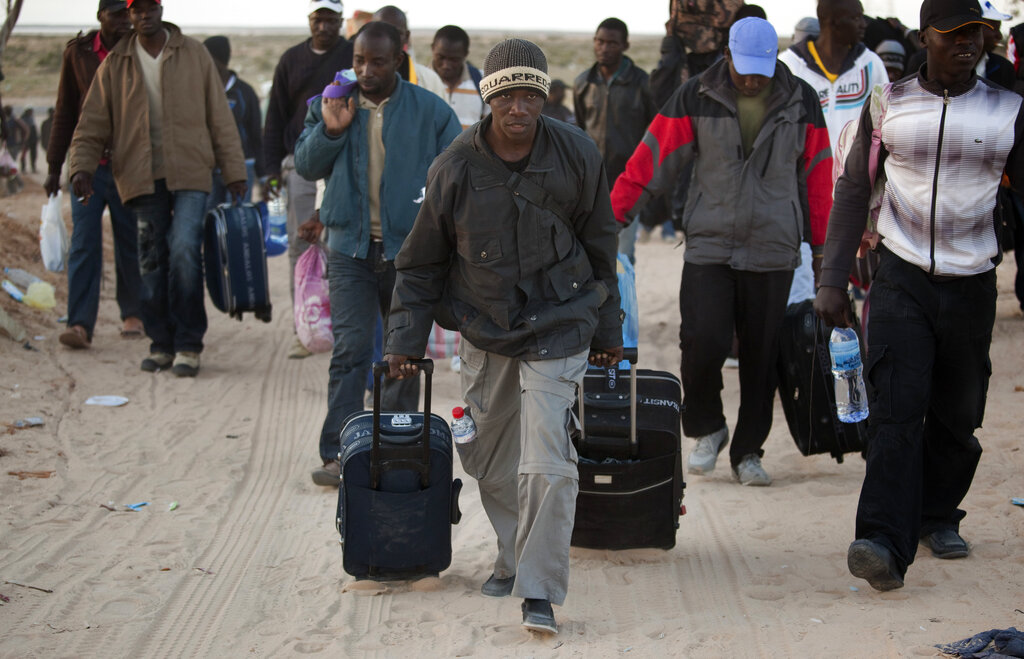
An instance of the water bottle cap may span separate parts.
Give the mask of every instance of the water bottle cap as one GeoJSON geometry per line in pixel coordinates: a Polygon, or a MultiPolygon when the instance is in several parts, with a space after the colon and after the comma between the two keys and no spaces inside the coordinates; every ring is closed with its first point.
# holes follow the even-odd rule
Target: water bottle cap
{"type": "Polygon", "coordinates": [[[455,407],[452,411],[452,415],[454,419],[458,419],[463,418],[464,414],[464,408],[460,407],[455,407]]]}

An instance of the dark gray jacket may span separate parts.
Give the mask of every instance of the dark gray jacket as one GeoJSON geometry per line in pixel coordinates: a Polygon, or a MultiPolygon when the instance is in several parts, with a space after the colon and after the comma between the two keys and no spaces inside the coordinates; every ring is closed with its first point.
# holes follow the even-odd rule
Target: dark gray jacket
{"type": "Polygon", "coordinates": [[[576,78],[573,91],[576,122],[595,142],[604,159],[610,186],[614,185],[615,179],[624,171],[626,163],[643,137],[650,122],[657,112],[649,87],[648,75],[625,56],[623,68],[610,84],[605,81],[596,64],[576,78]]]}
{"type": "Polygon", "coordinates": [[[532,360],[561,358],[592,348],[604,349],[622,346],[620,310],[616,270],[617,227],[610,207],[604,165],[593,143],[581,131],[562,122],[541,116],[529,163],[522,176],[550,191],[568,221],[513,194],[503,180],[477,167],[455,152],[455,144],[463,143],[501,164],[483,139],[492,121],[490,116],[463,132],[448,150],[437,158],[428,172],[425,198],[412,230],[396,258],[397,278],[389,317],[386,353],[414,356],[423,355],[432,321],[459,332],[477,348],[514,358],[532,360]]]}

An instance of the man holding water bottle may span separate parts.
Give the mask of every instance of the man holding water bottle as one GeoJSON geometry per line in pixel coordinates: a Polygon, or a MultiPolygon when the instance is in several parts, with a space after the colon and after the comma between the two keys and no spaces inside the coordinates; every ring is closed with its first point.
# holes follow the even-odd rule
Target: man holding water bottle
{"type": "MultiPolygon", "coordinates": [[[[856,538],[847,551],[849,571],[882,592],[901,587],[920,541],[940,559],[967,557],[970,548],[958,531],[965,512],[958,507],[969,489],[983,450],[973,432],[982,424],[991,365],[989,353],[997,296],[995,267],[1000,257],[996,195],[1004,170],[1017,190],[1024,181],[1024,154],[1019,147],[1024,126],[1021,97],[976,76],[986,23],[977,0],[925,0],[921,7],[921,39],[927,50],[927,63],[916,75],[891,84],[883,91],[878,172],[887,179],[877,227],[882,237],[880,263],[870,290],[868,352],[864,371],[869,397],[869,437],[866,472],[856,517],[856,538]]],[[[868,104],[864,106],[857,135],[835,191],[815,309],[828,325],[848,326],[847,281],[867,217],[872,185],[868,175],[873,126],[868,104]]]]}

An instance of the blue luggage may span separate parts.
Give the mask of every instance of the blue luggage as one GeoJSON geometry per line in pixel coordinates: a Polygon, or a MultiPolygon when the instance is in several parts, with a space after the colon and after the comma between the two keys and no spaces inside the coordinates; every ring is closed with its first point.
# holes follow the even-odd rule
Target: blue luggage
{"type": "Polygon", "coordinates": [[[237,204],[222,204],[210,210],[206,215],[204,231],[204,262],[207,287],[212,303],[220,310],[241,321],[243,312],[253,312],[257,318],[266,322],[271,322],[271,307],[263,226],[259,210],[251,203],[237,204]]]}
{"type": "Polygon", "coordinates": [[[358,579],[406,579],[435,576],[450,566],[452,554],[451,525],[459,522],[458,497],[462,484],[458,479],[453,480],[453,453],[451,432],[445,420],[430,412],[433,361],[416,360],[425,376],[424,399],[425,412],[399,411],[381,412],[381,379],[388,368],[386,362],[374,362],[373,410],[354,413],[347,418],[341,431],[339,460],[341,471],[336,523],[343,546],[343,569],[358,579]]]}

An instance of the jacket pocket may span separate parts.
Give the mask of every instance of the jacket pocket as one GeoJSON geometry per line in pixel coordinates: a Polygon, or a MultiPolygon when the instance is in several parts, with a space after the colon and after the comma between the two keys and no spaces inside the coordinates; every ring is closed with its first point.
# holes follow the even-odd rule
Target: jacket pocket
{"type": "Polygon", "coordinates": [[[588,262],[581,258],[568,260],[557,264],[548,270],[547,275],[553,291],[560,302],[564,302],[576,296],[592,278],[592,273],[588,262]]]}

